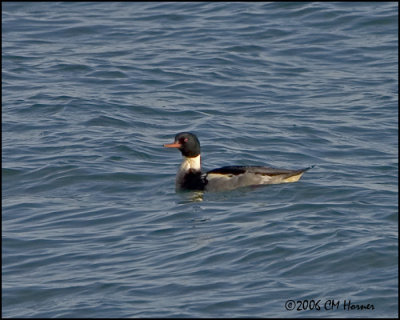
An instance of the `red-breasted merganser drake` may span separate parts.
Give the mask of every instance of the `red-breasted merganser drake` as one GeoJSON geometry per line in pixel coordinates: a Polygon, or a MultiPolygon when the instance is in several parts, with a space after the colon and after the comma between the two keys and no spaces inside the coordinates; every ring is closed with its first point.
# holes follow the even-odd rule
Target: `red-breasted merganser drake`
{"type": "Polygon", "coordinates": [[[200,146],[200,142],[195,134],[188,132],[177,133],[174,143],[168,144],[164,144],[164,147],[172,148],[176,148],[182,153],[183,161],[176,175],[176,190],[193,190],[218,191],[231,190],[240,187],[267,184],[274,184],[294,182],[298,181],[306,170],[312,167],[297,170],[279,169],[260,166],[227,166],[212,170],[205,173],[201,173],[200,146]]]}

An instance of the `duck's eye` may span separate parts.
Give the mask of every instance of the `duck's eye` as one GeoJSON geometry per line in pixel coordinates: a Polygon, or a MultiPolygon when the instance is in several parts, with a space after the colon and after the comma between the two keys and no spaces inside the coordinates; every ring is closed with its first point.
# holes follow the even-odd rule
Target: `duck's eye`
{"type": "Polygon", "coordinates": [[[184,143],[188,141],[188,138],[182,138],[181,141],[181,143],[184,143]]]}

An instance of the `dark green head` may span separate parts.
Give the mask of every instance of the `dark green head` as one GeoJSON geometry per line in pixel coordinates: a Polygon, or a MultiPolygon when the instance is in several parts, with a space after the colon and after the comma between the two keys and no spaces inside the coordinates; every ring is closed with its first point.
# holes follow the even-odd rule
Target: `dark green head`
{"type": "Polygon", "coordinates": [[[188,157],[195,157],[199,155],[200,155],[200,143],[197,137],[193,133],[187,132],[181,132],[181,133],[176,134],[174,143],[168,144],[164,144],[164,147],[176,148],[180,150],[183,156],[188,157]]]}

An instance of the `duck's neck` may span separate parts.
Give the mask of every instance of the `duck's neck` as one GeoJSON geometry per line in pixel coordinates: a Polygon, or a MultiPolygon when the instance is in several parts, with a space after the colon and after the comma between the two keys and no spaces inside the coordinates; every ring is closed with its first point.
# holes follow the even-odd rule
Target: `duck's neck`
{"type": "Polygon", "coordinates": [[[184,174],[190,171],[201,171],[201,162],[200,155],[199,155],[195,157],[183,157],[183,160],[179,169],[178,174],[180,173],[184,174]]]}
{"type": "Polygon", "coordinates": [[[176,185],[178,188],[182,185],[186,175],[189,173],[200,173],[201,171],[201,162],[200,155],[199,155],[195,157],[183,157],[183,160],[181,165],[177,173],[176,178],[176,185]]]}

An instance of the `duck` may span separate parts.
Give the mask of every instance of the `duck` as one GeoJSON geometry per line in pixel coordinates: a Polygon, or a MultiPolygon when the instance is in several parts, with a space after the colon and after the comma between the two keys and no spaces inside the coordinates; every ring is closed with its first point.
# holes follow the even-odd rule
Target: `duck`
{"type": "Polygon", "coordinates": [[[176,148],[181,152],[183,159],[176,175],[175,185],[177,191],[227,191],[242,187],[261,185],[285,183],[297,182],[307,170],[314,166],[296,170],[284,169],[280,169],[262,166],[226,166],[203,173],[201,169],[201,157],[200,153],[201,149],[199,140],[195,134],[190,132],[181,132],[175,135],[174,143],[164,144],[163,146],[167,148],[176,148]]]}

